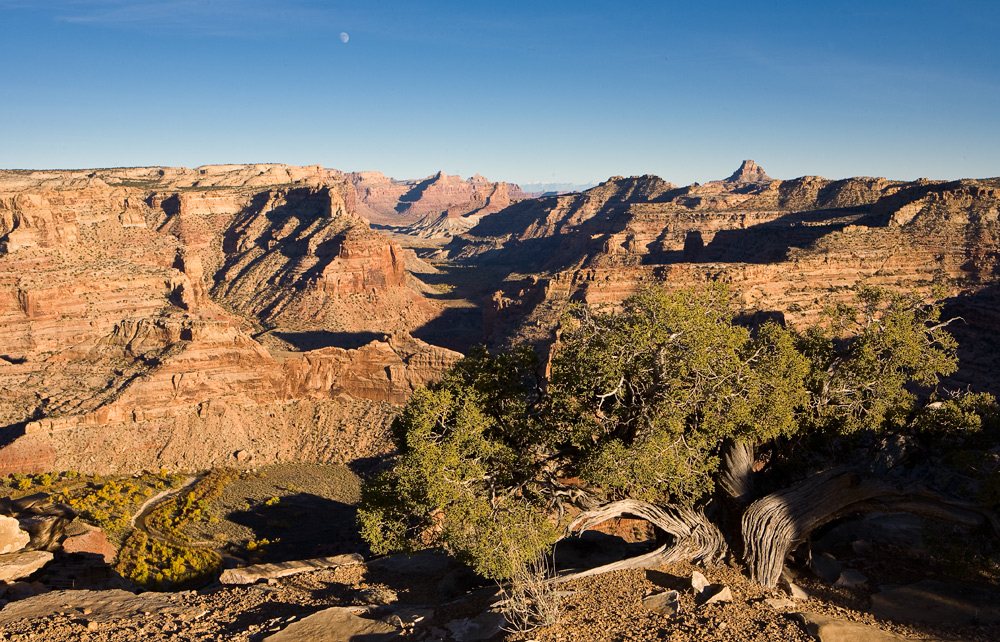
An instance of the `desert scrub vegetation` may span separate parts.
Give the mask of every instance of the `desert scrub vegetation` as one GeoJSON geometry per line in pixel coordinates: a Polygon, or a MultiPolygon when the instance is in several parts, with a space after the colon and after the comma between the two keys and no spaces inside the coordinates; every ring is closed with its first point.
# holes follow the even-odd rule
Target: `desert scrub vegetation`
{"type": "Polygon", "coordinates": [[[184,525],[197,520],[209,520],[211,516],[208,511],[209,504],[221,494],[226,485],[238,477],[239,472],[226,468],[214,468],[202,478],[193,484],[189,490],[161,504],[148,514],[145,521],[147,528],[165,537],[181,542],[186,542],[190,539],[183,531],[184,525]]]}
{"type": "MultiPolygon", "coordinates": [[[[986,394],[975,397],[941,387],[941,379],[957,369],[956,345],[937,302],[915,294],[859,286],[853,302],[828,305],[815,325],[796,331],[769,321],[749,328],[735,322],[729,289],[722,283],[670,292],[658,287],[644,289],[613,310],[574,305],[563,317],[550,363],[543,369],[529,346],[498,354],[473,349],[438,383],[415,392],[391,428],[398,454],[393,466],[363,486],[359,517],[362,533],[376,553],[432,547],[447,548],[488,578],[513,578],[549,551],[557,539],[618,517],[642,518],[656,527],[667,543],[651,553],[601,569],[645,567],[684,560],[711,564],[728,557],[744,563],[754,582],[775,586],[787,553],[815,529],[842,515],[870,511],[872,506],[934,516],[948,513],[1000,536],[1000,525],[991,507],[959,499],[977,496],[934,471],[945,471],[944,443],[956,452],[970,447],[980,435],[995,447],[998,435],[988,427],[997,413],[996,400],[986,394]]],[[[991,477],[985,469],[980,486],[988,496],[991,477]]]]}
{"type": "Polygon", "coordinates": [[[219,571],[222,561],[218,553],[203,544],[192,542],[182,529],[191,521],[212,519],[208,512],[209,503],[220,495],[227,484],[239,476],[235,470],[218,468],[210,471],[187,490],[157,506],[145,517],[145,525],[152,536],[138,529],[134,530],[120,548],[116,571],[148,589],[167,590],[202,584],[219,571]]]}
{"type": "Polygon", "coordinates": [[[210,549],[181,546],[151,538],[143,531],[133,530],[120,550],[115,568],[121,575],[150,590],[167,590],[180,589],[203,584],[216,574],[221,567],[221,557],[214,551],[210,549]]]}
{"type": "Polygon", "coordinates": [[[74,470],[28,475],[19,473],[8,476],[4,481],[15,496],[39,492],[49,493],[54,501],[68,505],[76,511],[80,518],[103,529],[111,543],[120,544],[130,528],[130,520],[141,504],[149,497],[165,488],[179,485],[183,478],[165,471],[128,476],[103,477],[99,475],[82,475],[74,470]]]}

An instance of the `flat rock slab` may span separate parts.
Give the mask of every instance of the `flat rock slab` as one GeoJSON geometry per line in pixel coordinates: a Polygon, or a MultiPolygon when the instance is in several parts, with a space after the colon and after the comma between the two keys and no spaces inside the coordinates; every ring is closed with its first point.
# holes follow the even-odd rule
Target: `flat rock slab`
{"type": "Polygon", "coordinates": [[[273,579],[318,570],[363,563],[363,557],[357,553],[336,556],[284,562],[253,565],[242,568],[228,569],[224,571],[220,577],[220,582],[224,584],[252,584],[262,579],[273,579]]]}
{"type": "Polygon", "coordinates": [[[146,613],[165,613],[184,619],[195,619],[205,612],[201,609],[185,605],[178,601],[175,594],[149,592],[136,595],[124,590],[114,589],[101,591],[81,590],[65,590],[46,593],[7,604],[0,612],[0,624],[19,619],[47,618],[58,612],[66,613],[72,617],[83,616],[89,621],[105,622],[121,619],[133,619],[146,613]]]}
{"type": "Polygon", "coordinates": [[[87,525],[82,529],[76,528],[72,534],[67,531],[67,536],[62,543],[63,551],[67,553],[88,553],[101,556],[108,565],[113,562],[117,553],[116,548],[108,542],[106,535],[102,529],[87,525]]]}
{"type": "Polygon", "coordinates": [[[264,642],[387,642],[400,638],[401,630],[382,621],[362,618],[356,615],[357,610],[350,607],[333,607],[316,613],[291,624],[280,632],[266,638],[264,642]]]}
{"type": "Polygon", "coordinates": [[[972,586],[946,583],[932,580],[924,580],[914,584],[891,589],[871,596],[873,615],[902,622],[923,622],[946,625],[960,625],[972,623],[1000,623],[1000,594],[987,592],[972,586]]]}
{"type": "Polygon", "coordinates": [[[27,577],[53,559],[53,553],[45,551],[21,551],[12,553],[0,554],[0,581],[11,581],[27,577]]]}
{"type": "Polygon", "coordinates": [[[913,642],[910,639],[863,624],[831,617],[811,612],[802,612],[794,614],[803,624],[807,632],[822,642],[913,642]]]}

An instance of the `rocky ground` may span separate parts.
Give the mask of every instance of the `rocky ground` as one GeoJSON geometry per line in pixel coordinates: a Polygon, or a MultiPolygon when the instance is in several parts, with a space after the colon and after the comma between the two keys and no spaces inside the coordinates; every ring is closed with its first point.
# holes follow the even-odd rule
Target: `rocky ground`
{"type": "MultiPolygon", "coordinates": [[[[242,586],[214,585],[198,591],[140,594],[76,591],[47,593],[9,604],[0,611],[0,640],[117,642],[142,638],[149,641],[170,640],[284,641],[291,640],[419,640],[452,642],[536,640],[540,642],[599,641],[613,642],[744,640],[811,640],[810,627],[823,642],[842,640],[959,640],[981,642],[1000,639],[1000,613],[995,605],[975,603],[996,598],[995,587],[974,584],[976,595],[943,597],[932,606],[910,597],[907,617],[930,619],[930,623],[871,614],[881,582],[894,566],[885,560],[895,558],[904,569],[925,563],[885,547],[865,570],[871,576],[865,584],[853,587],[835,586],[804,571],[793,582],[810,595],[805,601],[790,596],[788,587],[767,589],[750,583],[739,568],[724,566],[701,568],[683,562],[654,569],[618,571],[557,585],[560,597],[559,618],[549,625],[529,632],[506,631],[496,605],[502,598],[495,585],[480,580],[445,555],[426,553],[410,558],[400,556],[293,575],[242,586]],[[651,609],[643,598],[677,590],[677,614],[667,616],[651,609]],[[700,598],[692,588],[692,574],[702,572],[711,585],[700,598]],[[706,595],[728,587],[732,599],[703,605],[706,595]],[[319,619],[326,638],[309,632],[319,619]]],[[[942,568],[927,565],[924,577],[947,577],[942,568]]]]}
{"type": "MultiPolygon", "coordinates": [[[[409,640],[451,642],[502,642],[779,640],[866,641],[949,640],[980,642],[1000,639],[1000,574],[997,551],[973,532],[901,514],[879,514],[838,522],[818,531],[809,546],[799,547],[781,585],[770,590],[749,582],[741,567],[724,565],[702,568],[682,562],[654,569],[618,571],[549,586],[542,594],[555,607],[542,627],[518,630],[516,613],[502,590],[442,553],[374,559],[358,536],[354,516],[360,479],[346,466],[290,463],[250,470],[234,477],[202,516],[184,527],[192,541],[211,541],[224,553],[239,542],[269,540],[256,559],[227,557],[227,564],[250,567],[227,570],[219,581],[195,591],[135,593],[136,587],[113,573],[109,558],[85,553],[56,553],[56,559],[17,582],[0,583],[0,640],[75,640],[95,642],[134,640],[218,640],[287,642],[301,640],[409,640]],[[696,573],[703,573],[708,587],[695,590],[696,573]]],[[[590,567],[643,552],[649,532],[626,520],[604,532],[592,531],[557,545],[556,560],[562,572],[590,567]]]]}

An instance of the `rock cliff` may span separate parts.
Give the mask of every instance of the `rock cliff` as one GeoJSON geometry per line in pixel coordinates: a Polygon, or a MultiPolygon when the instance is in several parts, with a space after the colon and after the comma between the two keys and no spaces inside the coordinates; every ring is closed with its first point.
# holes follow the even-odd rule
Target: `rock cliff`
{"type": "Polygon", "coordinates": [[[732,284],[736,304],[749,316],[782,318],[793,326],[809,323],[825,302],[846,299],[856,283],[929,291],[932,282],[947,288],[949,311],[967,321],[952,326],[962,345],[962,368],[951,383],[1000,392],[1000,350],[995,331],[1000,319],[1000,180],[900,182],[878,178],[774,180],[750,160],[732,175],[723,180],[680,187],[654,176],[617,177],[582,193],[527,199],[513,186],[439,174],[422,181],[398,182],[379,174],[269,165],[0,172],[0,473],[61,468],[100,472],[172,467],[198,468],[230,462],[238,451],[262,463],[292,458],[345,461],[385,452],[387,421],[414,388],[439,377],[461,355],[414,339],[410,333],[458,348],[481,339],[495,346],[524,340],[546,345],[564,306],[573,301],[613,305],[645,284],[661,282],[678,287],[720,278],[732,284]],[[380,217],[412,234],[453,235],[434,266],[370,227],[365,217],[380,217]]]}
{"type": "Polygon", "coordinates": [[[405,233],[426,238],[448,237],[466,231],[475,225],[483,215],[497,212],[527,197],[517,185],[501,182],[492,182],[478,174],[466,180],[440,172],[423,180],[398,181],[385,176],[379,172],[356,172],[345,176],[355,186],[359,200],[358,211],[373,223],[396,227],[405,233]]]}
{"type": "MultiPolygon", "coordinates": [[[[850,288],[859,283],[929,292],[932,282],[945,286],[952,306],[975,320],[955,332],[967,343],[992,334],[988,319],[996,319],[995,291],[1000,253],[1000,180],[984,180],[899,182],[878,178],[857,178],[834,181],[813,176],[786,181],[772,180],[753,161],[748,161],[728,179],[680,189],[653,176],[616,177],[586,192],[521,202],[483,220],[448,248],[454,258],[469,265],[487,265],[515,274],[534,274],[530,280],[509,277],[483,308],[487,335],[499,344],[514,340],[547,341],[562,307],[571,300],[615,304],[643,285],[660,281],[678,287],[720,278],[731,283],[739,306],[751,314],[779,315],[795,326],[812,321],[825,302],[850,297],[850,288]]],[[[1000,387],[990,350],[966,351],[955,385],[971,384],[997,391],[1000,387]]]]}
{"type": "Polygon", "coordinates": [[[349,460],[385,451],[385,422],[414,388],[437,378],[460,355],[410,338],[407,332],[436,314],[439,306],[423,296],[406,270],[402,248],[372,230],[357,213],[356,189],[335,170],[268,165],[186,168],[139,168],[62,172],[0,171],[0,444],[0,472],[69,468],[93,472],[165,467],[203,467],[225,463],[240,449],[265,462],[285,458],[349,460]],[[326,339],[322,349],[310,350],[299,340],[316,334],[326,339]]]}

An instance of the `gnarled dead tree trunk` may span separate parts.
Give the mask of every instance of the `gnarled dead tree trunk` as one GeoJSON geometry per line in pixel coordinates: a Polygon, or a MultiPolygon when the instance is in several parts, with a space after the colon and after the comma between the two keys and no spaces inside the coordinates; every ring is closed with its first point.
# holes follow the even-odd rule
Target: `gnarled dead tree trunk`
{"type": "Polygon", "coordinates": [[[750,443],[743,441],[737,441],[730,439],[722,447],[722,459],[718,481],[719,488],[730,501],[742,507],[749,505],[756,497],[755,485],[753,476],[754,456],[754,448],[750,443]]]}
{"type": "Polygon", "coordinates": [[[611,519],[628,516],[645,520],[672,537],[672,541],[649,553],[584,571],[555,578],[556,583],[616,570],[653,567],[681,560],[714,562],[724,557],[728,549],[724,536],[715,525],[711,523],[700,509],[672,506],[660,506],[637,500],[628,499],[614,502],[581,514],[568,527],[569,533],[582,532],[611,519]]]}
{"type": "Polygon", "coordinates": [[[856,469],[840,468],[815,475],[797,485],[761,498],[749,506],[743,517],[744,557],[753,580],[767,587],[774,587],[779,580],[787,553],[817,528],[839,517],[875,511],[906,512],[959,523],[968,526],[988,526],[1000,538],[1000,527],[995,516],[979,506],[957,500],[920,488],[906,488],[871,477],[856,469]]]}

